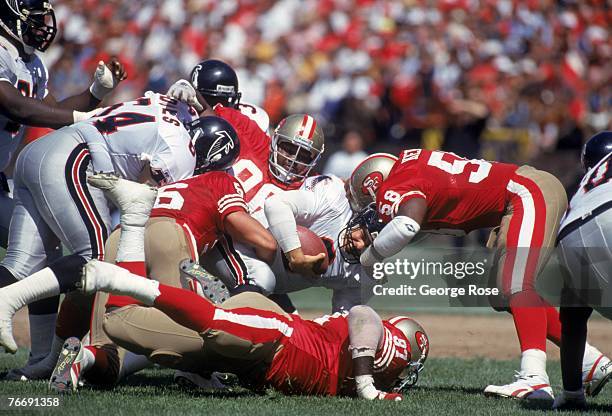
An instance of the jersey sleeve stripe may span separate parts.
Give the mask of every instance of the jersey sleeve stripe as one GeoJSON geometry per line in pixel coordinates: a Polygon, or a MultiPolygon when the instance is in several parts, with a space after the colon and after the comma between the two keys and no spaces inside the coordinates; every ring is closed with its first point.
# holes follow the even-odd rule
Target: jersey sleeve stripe
{"type": "Polygon", "coordinates": [[[241,198],[240,199],[230,200],[227,201],[218,205],[218,209],[220,210],[224,210],[229,206],[242,205],[246,206],[246,202],[241,198]]]}
{"type": "Polygon", "coordinates": [[[233,207],[238,207],[242,208],[246,211],[248,212],[248,208],[246,204],[238,202],[234,203],[226,204],[223,208],[219,208],[219,213],[222,214],[229,209],[233,207]]]}
{"type": "Polygon", "coordinates": [[[232,199],[237,198],[243,199],[243,196],[237,193],[231,193],[233,194],[228,194],[219,199],[219,201],[217,202],[221,203],[228,199],[232,199]]]}

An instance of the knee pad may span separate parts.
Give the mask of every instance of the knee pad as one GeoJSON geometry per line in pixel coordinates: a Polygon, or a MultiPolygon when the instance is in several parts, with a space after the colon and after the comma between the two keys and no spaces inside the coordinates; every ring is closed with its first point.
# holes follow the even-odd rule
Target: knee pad
{"type": "Polygon", "coordinates": [[[65,256],[50,264],[49,267],[54,273],[58,281],[60,288],[60,293],[66,293],[77,289],[77,284],[80,283],[82,270],[83,266],[86,264],[86,260],[79,255],[72,254],[74,255],[65,256]]]}

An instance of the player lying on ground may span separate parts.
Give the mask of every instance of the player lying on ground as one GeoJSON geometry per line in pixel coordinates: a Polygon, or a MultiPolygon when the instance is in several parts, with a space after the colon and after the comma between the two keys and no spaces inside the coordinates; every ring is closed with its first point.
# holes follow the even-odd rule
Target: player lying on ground
{"type": "MultiPolygon", "coordinates": [[[[10,186],[15,159],[24,144],[26,126],[58,128],[89,118],[92,110],[98,106],[103,98],[115,88],[126,76],[123,66],[113,58],[107,65],[100,61],[94,73],[92,86],[79,94],[57,101],[48,90],[49,73],[39,55],[51,45],[58,31],[51,2],[47,0],[0,0],[0,246],[7,248],[9,227],[16,201],[12,195],[10,186]]],[[[28,364],[36,363],[48,354],[52,343],[59,297],[33,303],[28,307],[31,345],[31,351],[28,364]]],[[[28,274],[20,274],[21,270],[11,270],[12,274],[0,272],[0,288],[9,285],[28,274]]],[[[58,244],[57,249],[47,252],[49,262],[62,256],[62,251],[58,244]]],[[[22,377],[23,371],[11,370],[6,379],[18,379],[22,377]]]]}
{"type": "MultiPolygon", "coordinates": [[[[215,118],[205,117],[186,127],[180,122],[193,119],[192,110],[184,104],[162,95],[149,93],[134,102],[118,104],[104,110],[93,119],[52,133],[27,146],[18,158],[17,171],[19,203],[11,227],[11,243],[3,264],[15,264],[35,270],[44,259],[45,248],[57,242],[57,235],[74,254],[64,257],[29,277],[0,290],[0,344],[13,353],[17,348],[12,335],[11,318],[18,309],[31,302],[71,291],[78,278],[80,269],[88,258],[104,258],[104,245],[110,224],[108,203],[101,190],[89,186],[85,180],[95,169],[104,172],[115,171],[122,177],[135,180],[152,180],[160,184],[176,181],[193,175],[196,162],[205,163],[208,147],[198,140],[201,125],[215,118]],[[38,167],[33,173],[25,169],[25,165],[38,167]],[[58,170],[66,175],[57,175],[58,170]]],[[[54,349],[58,354],[64,340],[58,340],[59,348],[54,349]]],[[[52,371],[56,355],[49,364],[52,371]]],[[[205,166],[197,165],[196,173],[205,166]]]]}
{"type": "MultiPolygon", "coordinates": [[[[515,382],[501,386],[487,385],[485,394],[524,399],[540,399],[552,401],[553,394],[546,371],[546,338],[560,345],[561,329],[557,310],[540,297],[535,288],[536,278],[548,260],[553,249],[560,219],[567,206],[565,190],[557,179],[548,173],[524,166],[478,160],[468,160],[447,152],[412,149],[401,152],[398,159],[391,155],[373,155],[360,164],[352,174],[349,185],[350,197],[358,208],[370,209],[368,204],[375,203],[375,209],[384,226],[374,241],[350,230],[346,233],[349,252],[354,251],[355,259],[368,268],[398,253],[409,244],[419,231],[466,233],[479,228],[496,227],[492,232],[487,247],[495,248],[498,267],[497,284],[505,298],[503,306],[512,314],[521,346],[521,369],[515,382]]],[[[583,382],[597,385],[605,375],[596,364],[608,360],[599,350],[587,344],[583,361],[583,382]]],[[[358,220],[354,225],[360,230],[362,225],[358,220]]]]}
{"type": "MultiPolygon", "coordinates": [[[[142,185],[112,177],[90,177],[90,183],[105,190],[105,194],[120,208],[122,217],[138,215],[144,217],[139,223],[145,223],[142,239],[119,238],[120,230],[115,231],[108,240],[106,261],[113,263],[115,258],[126,259],[126,251],[131,252],[130,263],[117,263],[136,274],[148,277],[174,287],[185,287],[198,290],[198,282],[180,280],[180,263],[187,258],[196,262],[199,256],[214,246],[219,237],[225,233],[235,240],[253,246],[261,261],[271,262],[276,253],[277,245],[271,234],[249,215],[241,186],[235,178],[224,172],[208,172],[160,188],[157,197],[150,195],[148,201],[137,201],[142,205],[149,205],[149,210],[144,209],[133,212],[134,196],[143,194],[139,189],[142,185]],[[156,202],[147,222],[149,211],[156,202]]],[[[196,365],[202,351],[202,340],[193,331],[175,324],[160,311],[149,308],[135,308],[131,306],[138,303],[133,299],[99,293],[96,298],[89,344],[79,358],[61,354],[56,368],[68,369],[72,373],[53,374],[51,387],[60,390],[69,383],[64,381],[68,376],[73,379],[71,387],[78,388],[78,379],[89,372],[88,381],[95,384],[115,384],[122,376],[139,369],[131,363],[139,361],[126,356],[125,349],[145,356],[156,363],[188,371],[197,371],[196,365]],[[117,348],[117,344],[125,348],[117,348]]],[[[240,146],[235,132],[227,122],[215,117],[218,123],[205,131],[199,139],[210,143],[209,162],[205,170],[223,170],[230,167],[238,154],[240,146]],[[221,127],[228,133],[220,136],[221,127]]],[[[181,373],[181,377],[190,377],[181,373]]]]}
{"type": "Polygon", "coordinates": [[[603,358],[595,363],[598,372],[604,373],[604,377],[596,383],[591,382],[583,387],[581,375],[581,360],[587,335],[587,321],[594,308],[605,317],[612,320],[612,131],[603,131],[593,136],[584,146],[582,154],[582,163],[586,173],[581,182],[578,190],[571,200],[566,214],[561,225],[558,240],[561,261],[569,275],[566,280],[560,313],[562,327],[561,360],[564,391],[556,399],[553,407],[560,409],[586,409],[585,391],[594,396],[612,376],[612,362],[603,358]]]}
{"type": "Polygon", "coordinates": [[[385,322],[368,306],[356,306],[346,315],[337,314],[312,321],[285,313],[276,304],[259,294],[251,292],[242,293],[217,306],[192,292],[163,285],[158,282],[137,276],[118,266],[93,260],[84,267],[82,286],[86,294],[100,291],[133,297],[144,304],[160,310],[177,323],[199,333],[203,340],[204,365],[211,370],[236,373],[246,384],[258,389],[272,387],[286,394],[329,395],[354,395],[367,399],[401,400],[400,393],[386,393],[396,386],[401,387],[403,383],[425,360],[428,346],[426,335],[420,326],[408,317],[397,317],[385,322]],[[418,356],[421,360],[411,366],[418,356]]]}

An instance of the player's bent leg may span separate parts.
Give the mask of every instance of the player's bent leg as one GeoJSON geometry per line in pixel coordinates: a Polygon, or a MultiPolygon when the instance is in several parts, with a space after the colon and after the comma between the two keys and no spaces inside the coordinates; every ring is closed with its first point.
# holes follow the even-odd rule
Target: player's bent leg
{"type": "Polygon", "coordinates": [[[104,319],[104,331],[115,344],[131,352],[146,356],[153,362],[166,367],[193,372],[198,372],[203,370],[202,366],[206,363],[202,339],[197,332],[180,325],[159,310],[135,305],[130,305],[106,313],[104,319]]]}

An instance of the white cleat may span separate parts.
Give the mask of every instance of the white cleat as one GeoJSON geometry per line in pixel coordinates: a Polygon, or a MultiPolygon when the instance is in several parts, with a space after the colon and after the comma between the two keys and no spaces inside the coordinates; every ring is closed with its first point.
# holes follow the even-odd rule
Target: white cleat
{"type": "Polygon", "coordinates": [[[81,291],[87,294],[92,294],[98,291],[111,292],[114,288],[113,281],[116,279],[130,279],[130,272],[123,268],[113,264],[93,259],[88,262],[83,268],[81,278],[81,291]]]}
{"type": "Polygon", "coordinates": [[[526,374],[522,372],[517,372],[515,376],[517,381],[506,385],[490,385],[485,388],[484,393],[487,396],[495,396],[519,399],[524,400],[539,400],[548,401],[552,404],[554,397],[552,389],[550,386],[548,376],[544,375],[526,374]]]}
{"type": "Polygon", "coordinates": [[[12,319],[16,311],[10,306],[10,303],[0,289],[0,346],[4,348],[6,352],[14,354],[17,351],[18,347],[14,339],[13,334],[12,319]]]}
{"type": "Polygon", "coordinates": [[[587,396],[595,397],[605,385],[612,377],[612,361],[607,357],[602,354],[596,359],[592,365],[583,366],[583,387],[587,396]]]}
{"type": "Polygon", "coordinates": [[[157,189],[148,185],[126,180],[113,174],[103,173],[88,176],[87,181],[91,186],[101,189],[107,198],[111,200],[120,210],[121,216],[121,224],[131,226],[144,226],[154,205],[157,195],[157,189]]]}

